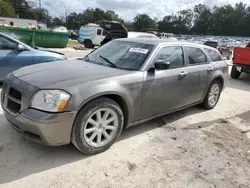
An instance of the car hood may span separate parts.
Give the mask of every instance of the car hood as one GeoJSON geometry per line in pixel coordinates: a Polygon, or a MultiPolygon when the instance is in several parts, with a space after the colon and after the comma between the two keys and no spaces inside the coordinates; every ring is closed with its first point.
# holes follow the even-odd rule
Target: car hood
{"type": "Polygon", "coordinates": [[[35,47],[33,48],[39,51],[42,51],[54,53],[62,55],[65,55],[63,53],[51,50],[46,48],[39,47],[35,47]]]}
{"type": "Polygon", "coordinates": [[[73,60],[71,61],[61,61],[45,63],[30,66],[22,68],[14,72],[13,72],[15,76],[24,81],[34,86],[41,88],[64,88],[86,82],[109,77],[127,74],[131,71],[122,70],[109,67],[101,65],[90,63],[80,60],[73,60]]]}

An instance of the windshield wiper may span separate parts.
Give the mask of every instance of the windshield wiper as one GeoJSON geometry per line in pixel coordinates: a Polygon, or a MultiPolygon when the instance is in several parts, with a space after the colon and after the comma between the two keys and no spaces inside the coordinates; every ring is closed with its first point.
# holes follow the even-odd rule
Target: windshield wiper
{"type": "Polygon", "coordinates": [[[104,61],[105,59],[105,62],[109,65],[114,68],[119,68],[115,65],[117,64],[115,64],[105,57],[101,55],[98,56],[103,59],[104,61]]]}

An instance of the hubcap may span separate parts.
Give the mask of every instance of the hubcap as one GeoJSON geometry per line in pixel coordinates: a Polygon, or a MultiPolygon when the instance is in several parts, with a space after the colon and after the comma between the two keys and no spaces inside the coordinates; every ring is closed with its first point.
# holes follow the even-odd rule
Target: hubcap
{"type": "Polygon", "coordinates": [[[208,102],[210,106],[212,106],[216,105],[217,102],[219,97],[220,89],[219,85],[218,84],[214,84],[211,88],[209,93],[208,102]]]}
{"type": "Polygon", "coordinates": [[[107,108],[101,108],[103,109],[99,109],[92,114],[89,118],[84,126],[84,133],[83,131],[85,141],[91,146],[94,147],[99,147],[103,146],[107,144],[114,138],[119,126],[118,116],[117,116],[116,112],[111,109],[107,108]]]}

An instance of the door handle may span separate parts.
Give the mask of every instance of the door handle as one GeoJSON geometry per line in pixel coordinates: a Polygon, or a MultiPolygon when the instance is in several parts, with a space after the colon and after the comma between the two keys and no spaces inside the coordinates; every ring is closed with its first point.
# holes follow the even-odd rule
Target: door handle
{"type": "Polygon", "coordinates": [[[187,76],[188,73],[183,71],[179,74],[181,76],[179,77],[183,77],[187,76]]]}
{"type": "Polygon", "coordinates": [[[209,71],[207,72],[212,72],[213,70],[212,66],[211,68],[210,66],[207,70],[209,71]]]}

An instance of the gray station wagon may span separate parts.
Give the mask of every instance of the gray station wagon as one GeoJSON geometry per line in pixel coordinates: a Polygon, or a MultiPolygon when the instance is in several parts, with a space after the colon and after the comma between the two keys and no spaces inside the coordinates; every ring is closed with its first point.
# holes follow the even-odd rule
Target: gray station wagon
{"type": "Polygon", "coordinates": [[[215,107],[219,99],[221,91],[225,87],[228,70],[227,64],[217,50],[207,46],[181,42],[172,42],[161,39],[118,39],[110,42],[89,54],[81,60],[39,64],[20,69],[8,75],[3,85],[1,97],[1,102],[5,116],[12,126],[14,128],[25,136],[38,142],[53,146],[64,145],[71,142],[81,151],[86,154],[94,154],[105,151],[115,142],[124,128],[144,122],[159,116],[199,104],[206,109],[211,109],[215,107]]]}

